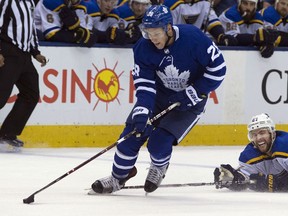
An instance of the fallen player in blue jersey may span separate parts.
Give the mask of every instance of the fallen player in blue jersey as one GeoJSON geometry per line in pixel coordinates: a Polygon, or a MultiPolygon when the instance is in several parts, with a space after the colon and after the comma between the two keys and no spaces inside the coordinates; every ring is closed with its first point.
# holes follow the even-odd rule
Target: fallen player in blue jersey
{"type": "Polygon", "coordinates": [[[183,139],[196,124],[205,110],[205,106],[210,92],[219,87],[223,80],[226,72],[226,65],[223,56],[218,48],[203,32],[193,25],[173,25],[171,13],[167,7],[162,5],[153,5],[146,12],[142,20],[142,26],[141,28],[143,36],[135,45],[133,49],[134,53],[134,64],[133,76],[137,101],[126,121],[126,125],[121,135],[123,137],[135,129],[137,136],[131,137],[117,145],[117,149],[114,158],[112,173],[110,176],[97,180],[92,184],[92,189],[89,193],[111,193],[120,190],[128,179],[136,175],[135,164],[141,147],[148,139],[147,148],[150,154],[151,162],[150,168],[144,186],[144,190],[148,193],[155,191],[157,189],[165,175],[168,168],[173,146],[179,144],[183,139]],[[180,102],[182,104],[158,120],[152,125],[148,124],[148,119],[176,102],[180,102]]]}
{"type": "Polygon", "coordinates": [[[239,169],[234,169],[230,164],[223,165],[215,169],[214,173],[216,188],[227,188],[238,191],[248,188],[252,190],[266,192],[288,191],[288,133],[283,131],[276,131],[275,126],[272,120],[268,115],[263,113],[264,114],[257,115],[253,117],[248,125],[248,137],[251,142],[245,148],[240,155],[239,160],[239,169]]]}

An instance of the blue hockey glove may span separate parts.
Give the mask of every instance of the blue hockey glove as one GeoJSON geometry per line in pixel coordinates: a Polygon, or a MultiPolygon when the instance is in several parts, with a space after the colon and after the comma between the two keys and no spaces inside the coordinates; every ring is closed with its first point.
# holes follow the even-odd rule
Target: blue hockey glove
{"type": "Polygon", "coordinates": [[[138,106],[134,108],[132,116],[132,123],[134,128],[136,132],[136,136],[139,137],[144,135],[145,134],[146,136],[146,130],[151,127],[151,124],[148,124],[149,116],[149,111],[146,107],[138,106]]]}
{"type": "Polygon", "coordinates": [[[284,170],[280,174],[274,175],[270,174],[266,176],[261,173],[255,174],[251,174],[250,176],[250,180],[251,184],[249,186],[250,189],[252,190],[264,192],[279,192],[279,191],[283,192],[287,192],[288,190],[288,172],[284,170]]]}
{"type": "Polygon", "coordinates": [[[192,86],[188,86],[185,90],[178,92],[175,94],[169,97],[169,102],[172,103],[180,102],[181,104],[175,108],[176,110],[185,111],[189,110],[192,106],[194,106],[208,96],[204,95],[199,95],[196,89],[192,86]]]}

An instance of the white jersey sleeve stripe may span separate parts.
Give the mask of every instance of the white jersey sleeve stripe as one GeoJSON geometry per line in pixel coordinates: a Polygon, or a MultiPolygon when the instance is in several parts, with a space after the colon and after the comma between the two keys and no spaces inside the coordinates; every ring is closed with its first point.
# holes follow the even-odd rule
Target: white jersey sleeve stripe
{"type": "Polygon", "coordinates": [[[203,76],[209,79],[216,80],[216,81],[220,81],[224,80],[224,77],[226,76],[220,76],[222,77],[217,76],[209,75],[211,74],[204,73],[204,75],[203,76]]]}
{"type": "Polygon", "coordinates": [[[210,72],[215,72],[216,70],[216,72],[220,70],[225,67],[226,67],[226,63],[224,61],[222,64],[216,67],[214,67],[212,68],[207,66],[206,69],[210,72]]]}
{"type": "Polygon", "coordinates": [[[141,91],[141,90],[150,92],[154,94],[156,94],[156,90],[153,88],[146,87],[140,86],[136,89],[136,93],[137,91],[141,91]]]}
{"type": "Polygon", "coordinates": [[[155,81],[142,78],[139,78],[134,80],[134,84],[144,83],[148,83],[155,84],[155,81]]]}

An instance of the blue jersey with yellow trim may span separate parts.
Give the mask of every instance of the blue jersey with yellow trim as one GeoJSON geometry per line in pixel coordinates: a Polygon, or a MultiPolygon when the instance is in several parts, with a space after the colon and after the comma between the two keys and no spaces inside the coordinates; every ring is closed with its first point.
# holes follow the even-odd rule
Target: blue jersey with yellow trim
{"type": "Polygon", "coordinates": [[[277,30],[279,31],[288,32],[288,16],[287,16],[283,18],[276,10],[274,6],[270,6],[260,11],[261,15],[262,14],[264,21],[264,26],[268,28],[272,28],[277,30]]]}
{"type": "Polygon", "coordinates": [[[263,153],[256,148],[254,146],[252,143],[249,143],[240,155],[239,159],[240,165],[240,170],[244,173],[248,175],[255,173],[263,173],[264,175],[271,174],[277,174],[284,170],[288,170],[288,133],[283,131],[276,131],[276,137],[273,144],[271,151],[271,156],[263,153]]]}
{"type": "Polygon", "coordinates": [[[255,13],[253,18],[249,21],[245,22],[238,9],[238,5],[235,5],[223,12],[219,17],[220,20],[224,28],[226,34],[232,35],[243,34],[255,34],[256,30],[262,27],[263,27],[264,21],[262,15],[259,13],[255,13]]]}
{"type": "Polygon", "coordinates": [[[157,100],[161,100],[160,104],[167,106],[169,102],[168,97],[177,92],[182,91],[190,85],[192,85],[201,93],[207,94],[217,88],[224,79],[226,71],[226,65],[221,52],[215,44],[203,32],[193,25],[173,25],[175,32],[175,40],[173,44],[163,49],[157,49],[150,40],[142,38],[136,43],[133,49],[134,53],[134,58],[135,64],[133,72],[134,83],[136,89],[137,105],[146,107],[152,111],[155,103],[156,93],[157,95],[157,100]]]}

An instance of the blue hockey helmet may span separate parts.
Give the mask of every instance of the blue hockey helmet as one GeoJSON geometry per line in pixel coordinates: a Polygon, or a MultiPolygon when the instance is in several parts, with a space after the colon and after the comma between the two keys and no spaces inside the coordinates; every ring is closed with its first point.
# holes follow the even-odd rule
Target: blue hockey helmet
{"type": "Polygon", "coordinates": [[[173,25],[173,20],[172,15],[169,8],[163,5],[152,5],[146,12],[142,20],[142,28],[156,28],[161,27],[165,29],[167,28],[165,27],[169,24],[173,25]]]}

